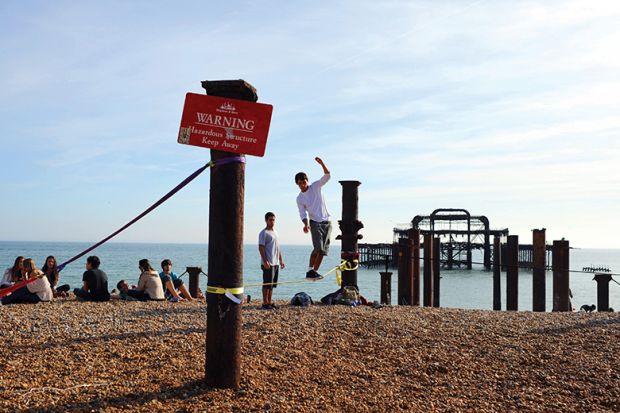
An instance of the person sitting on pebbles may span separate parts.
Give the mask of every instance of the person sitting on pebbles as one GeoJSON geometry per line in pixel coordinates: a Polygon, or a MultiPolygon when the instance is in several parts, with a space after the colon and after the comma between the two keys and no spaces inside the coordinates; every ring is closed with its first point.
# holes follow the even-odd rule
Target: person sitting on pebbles
{"type": "Polygon", "coordinates": [[[192,301],[192,297],[182,280],[172,271],[172,261],[169,259],[164,259],[161,263],[162,270],[159,274],[164,290],[166,297],[168,297],[171,302],[177,302],[182,299],[178,292],[188,301],[192,301]]]}
{"type": "Polygon", "coordinates": [[[83,274],[83,284],[82,288],[75,288],[74,293],[79,300],[88,301],[101,302],[110,300],[110,294],[108,290],[108,278],[106,273],[98,268],[101,262],[98,256],[89,256],[86,261],[86,270],[83,274]]]}
{"type": "Polygon", "coordinates": [[[42,271],[38,269],[33,259],[28,258],[23,261],[23,269],[24,279],[28,280],[35,279],[35,280],[20,288],[14,291],[10,294],[2,298],[1,302],[3,305],[19,303],[30,303],[47,302],[53,300],[53,295],[51,287],[47,278],[42,271]]]}
{"type": "Polygon", "coordinates": [[[151,265],[148,259],[143,259],[139,261],[139,268],[141,272],[139,279],[138,286],[134,289],[128,289],[127,292],[128,296],[132,297],[140,301],[161,301],[165,300],[164,292],[161,280],[158,273],[151,265]]]}
{"type": "Polygon", "coordinates": [[[24,256],[19,256],[15,259],[13,267],[7,268],[4,273],[1,281],[0,282],[0,289],[10,287],[16,282],[23,280],[23,268],[24,256]]]}
{"type": "Polygon", "coordinates": [[[70,290],[70,284],[65,284],[58,286],[59,278],[59,273],[58,269],[57,262],[54,256],[48,256],[41,270],[44,272],[49,281],[53,291],[55,297],[67,297],[70,290]]]}

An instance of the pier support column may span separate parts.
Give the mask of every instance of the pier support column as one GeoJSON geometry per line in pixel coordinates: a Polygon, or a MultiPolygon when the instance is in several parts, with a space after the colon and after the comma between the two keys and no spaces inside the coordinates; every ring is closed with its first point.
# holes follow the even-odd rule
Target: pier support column
{"type": "Polygon", "coordinates": [[[420,272],[420,229],[411,229],[409,235],[413,242],[413,253],[412,257],[413,263],[412,269],[413,267],[413,306],[420,306],[420,298],[421,294],[420,287],[421,283],[420,272]]]}
{"type": "MultiPolygon", "coordinates": [[[[239,288],[243,286],[243,236],[245,163],[234,162],[221,165],[210,169],[209,235],[208,248],[208,287],[239,288]]],[[[208,386],[219,388],[238,388],[240,383],[240,366],[242,315],[241,306],[222,294],[211,293],[207,287],[207,329],[205,367],[206,373],[205,381],[208,386]]],[[[224,81],[203,81],[202,85],[208,95],[257,102],[256,88],[242,80],[226,80],[224,81]]],[[[211,160],[217,160],[237,155],[211,149],[211,160]]],[[[237,299],[242,299],[243,294],[236,294],[237,299]]]]}
{"type": "Polygon", "coordinates": [[[441,247],[440,238],[438,237],[433,239],[433,298],[432,307],[440,307],[440,278],[441,259],[440,261],[441,253],[440,255],[441,247]]]}
{"type": "MultiPolygon", "coordinates": [[[[335,238],[341,240],[341,259],[348,261],[351,268],[356,268],[355,260],[359,261],[358,240],[362,239],[362,235],[357,232],[365,226],[358,219],[358,188],[361,182],[357,181],[339,181],[342,187],[342,219],[338,221],[341,232],[342,233],[335,238]]],[[[357,268],[351,270],[343,270],[342,275],[342,286],[353,286],[358,287],[357,282],[357,268]]]]}
{"type": "Polygon", "coordinates": [[[541,229],[533,229],[533,270],[532,274],[533,284],[533,311],[540,312],[546,312],[546,249],[545,232],[545,228],[541,229]]]}
{"type": "Polygon", "coordinates": [[[391,305],[391,280],[392,272],[386,272],[380,272],[380,303],[382,304],[391,305]]]}
{"type": "Polygon", "coordinates": [[[605,312],[609,311],[609,283],[612,279],[611,274],[600,273],[595,275],[594,279],[597,283],[597,308],[599,312],[605,312]]]}
{"type": "Polygon", "coordinates": [[[518,311],[518,280],[519,270],[518,266],[519,258],[519,252],[518,235],[510,235],[508,237],[506,249],[506,260],[505,258],[507,276],[506,274],[506,309],[509,311],[518,311]]]}
{"type": "Polygon", "coordinates": [[[565,312],[572,311],[572,308],[570,300],[569,277],[569,241],[563,240],[553,242],[552,266],[553,268],[553,311],[561,311],[565,312]]]}
{"type": "Polygon", "coordinates": [[[501,311],[501,259],[502,261],[501,252],[501,242],[500,237],[496,235],[494,238],[493,253],[493,310],[501,311]]]}
{"type": "Polygon", "coordinates": [[[192,298],[197,298],[199,289],[199,278],[202,271],[202,267],[186,267],[186,270],[189,276],[189,285],[188,290],[192,298]]]}
{"type": "Polygon", "coordinates": [[[423,305],[426,307],[433,306],[433,262],[434,258],[433,245],[433,234],[426,234],[424,237],[423,249],[424,247],[424,255],[423,274],[424,278],[423,293],[423,305]]]}
{"type": "Polygon", "coordinates": [[[397,305],[413,305],[413,280],[412,276],[413,270],[413,263],[412,259],[413,251],[413,243],[412,239],[402,238],[399,241],[399,252],[398,275],[398,296],[397,305]]]}

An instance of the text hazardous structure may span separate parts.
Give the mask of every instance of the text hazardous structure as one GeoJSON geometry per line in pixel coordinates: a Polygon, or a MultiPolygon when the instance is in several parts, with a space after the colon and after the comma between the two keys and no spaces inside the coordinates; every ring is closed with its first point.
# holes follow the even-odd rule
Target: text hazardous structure
{"type": "Polygon", "coordinates": [[[179,143],[215,149],[222,151],[259,156],[264,156],[273,107],[272,105],[192,93],[187,93],[184,106],[178,138],[179,143]]]}

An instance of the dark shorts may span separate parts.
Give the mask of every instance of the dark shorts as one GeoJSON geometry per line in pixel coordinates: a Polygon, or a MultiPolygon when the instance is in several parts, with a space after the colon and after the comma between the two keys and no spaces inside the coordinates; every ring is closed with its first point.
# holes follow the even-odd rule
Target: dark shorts
{"type": "Polygon", "coordinates": [[[313,246],[315,251],[321,252],[324,257],[328,253],[330,244],[331,228],[331,222],[329,221],[317,222],[310,220],[310,227],[313,246]]]}
{"type": "MultiPolygon", "coordinates": [[[[261,268],[263,272],[263,283],[267,284],[268,283],[277,283],[278,281],[279,270],[279,266],[271,266],[270,268],[266,268],[261,265],[261,268]]],[[[263,288],[270,289],[276,288],[278,284],[273,284],[269,285],[264,285],[263,288]]]]}

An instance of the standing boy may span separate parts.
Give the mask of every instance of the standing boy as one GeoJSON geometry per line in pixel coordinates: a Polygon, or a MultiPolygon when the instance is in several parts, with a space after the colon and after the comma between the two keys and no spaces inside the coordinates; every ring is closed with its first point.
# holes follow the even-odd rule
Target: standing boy
{"type": "Polygon", "coordinates": [[[285,265],[280,251],[278,235],[274,228],[275,222],[275,214],[272,212],[266,212],[265,217],[266,226],[259,234],[259,251],[261,258],[261,266],[263,273],[263,283],[267,284],[262,287],[263,302],[262,309],[273,309],[277,306],[273,303],[272,298],[273,288],[277,287],[279,271],[280,267],[284,269],[285,265]]]}
{"type": "Polygon", "coordinates": [[[300,217],[304,224],[303,231],[306,233],[311,232],[313,246],[313,250],[310,257],[308,270],[306,274],[306,278],[317,280],[324,277],[317,272],[320,266],[324,256],[328,253],[330,243],[331,227],[330,218],[321,189],[330,180],[330,173],[323,161],[318,156],[314,159],[322,167],[324,175],[318,180],[309,185],[307,176],[304,172],[300,172],[295,175],[295,182],[301,190],[296,199],[300,217]]]}

